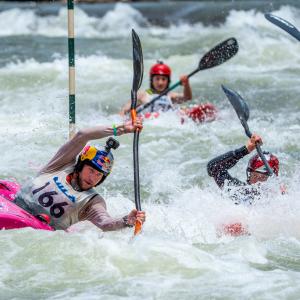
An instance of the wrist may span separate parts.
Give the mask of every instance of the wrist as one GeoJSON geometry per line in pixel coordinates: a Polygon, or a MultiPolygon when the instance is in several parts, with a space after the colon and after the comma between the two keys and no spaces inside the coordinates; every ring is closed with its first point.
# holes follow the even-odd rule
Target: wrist
{"type": "Polygon", "coordinates": [[[113,123],[111,130],[112,131],[111,135],[115,136],[119,136],[125,134],[123,133],[127,133],[125,131],[125,126],[123,125],[118,125],[118,126],[114,124],[113,123]]]}
{"type": "Polygon", "coordinates": [[[246,146],[248,153],[248,154],[252,152],[255,148],[254,146],[254,148],[250,145],[246,145],[246,146]]]}
{"type": "Polygon", "coordinates": [[[120,125],[117,127],[118,131],[118,135],[122,135],[126,133],[125,125],[123,124],[121,125],[120,125]]]}
{"type": "Polygon", "coordinates": [[[251,152],[256,148],[251,145],[247,145],[245,146],[248,152],[247,154],[251,153],[251,152]]]}
{"type": "Polygon", "coordinates": [[[124,227],[132,227],[135,226],[129,223],[128,222],[128,216],[124,216],[122,219],[123,221],[124,227]]]}

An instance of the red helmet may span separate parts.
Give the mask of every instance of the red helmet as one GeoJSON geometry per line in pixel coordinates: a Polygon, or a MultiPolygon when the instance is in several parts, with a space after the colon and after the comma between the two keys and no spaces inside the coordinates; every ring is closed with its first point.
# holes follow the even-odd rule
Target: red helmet
{"type": "Polygon", "coordinates": [[[167,65],[162,62],[163,61],[159,61],[154,65],[152,66],[149,73],[150,73],[150,77],[154,76],[155,75],[162,75],[166,76],[171,77],[171,68],[167,65]]]}
{"type": "MultiPolygon", "coordinates": [[[[261,159],[258,154],[257,154],[253,156],[249,161],[247,169],[247,174],[250,172],[256,171],[257,172],[266,174],[268,173],[262,160],[261,159]]],[[[268,152],[263,152],[269,165],[276,175],[277,176],[278,176],[279,168],[279,162],[278,158],[274,155],[268,152]]]]}

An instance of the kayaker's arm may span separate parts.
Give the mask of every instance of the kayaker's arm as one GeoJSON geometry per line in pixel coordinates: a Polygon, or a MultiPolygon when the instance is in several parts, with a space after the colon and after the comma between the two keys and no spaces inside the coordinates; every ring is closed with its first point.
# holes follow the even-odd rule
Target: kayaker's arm
{"type": "Polygon", "coordinates": [[[84,206],[79,213],[79,221],[84,221],[88,220],[89,221],[104,231],[109,231],[118,230],[126,227],[126,225],[123,219],[124,218],[112,218],[107,212],[106,208],[106,204],[103,198],[99,195],[97,195],[84,206]]]}
{"type": "MultiPolygon", "coordinates": [[[[147,101],[146,97],[146,93],[144,92],[138,92],[137,95],[137,107],[141,105],[146,103],[147,101]]],[[[123,106],[119,114],[122,116],[124,116],[130,112],[131,106],[131,100],[130,100],[123,106]]]]}
{"type": "MultiPolygon", "coordinates": [[[[43,167],[40,173],[50,173],[59,170],[65,166],[71,164],[75,164],[77,155],[79,154],[84,147],[90,140],[94,140],[104,138],[109,136],[113,136],[114,132],[113,127],[107,126],[95,126],[95,127],[84,129],[78,131],[73,138],[63,145],[45,167],[43,167]]],[[[121,125],[116,126],[117,131],[117,135],[124,135],[122,134],[133,132],[134,128],[138,128],[142,129],[142,124],[140,119],[137,120],[134,126],[132,124],[130,120],[121,125]]]]}
{"type": "Polygon", "coordinates": [[[245,184],[236,178],[234,178],[229,174],[228,170],[234,166],[235,166],[238,161],[249,153],[247,148],[248,147],[244,146],[242,147],[237,149],[233,151],[230,151],[226,153],[215,158],[208,163],[207,166],[208,175],[214,178],[215,181],[220,188],[221,188],[225,185],[224,184],[227,179],[231,185],[243,185],[245,184]]]}
{"type": "Polygon", "coordinates": [[[135,222],[136,217],[143,223],[145,220],[145,212],[138,212],[135,210],[131,211],[131,213],[121,218],[112,218],[107,212],[106,208],[106,204],[103,198],[99,194],[92,199],[83,207],[79,213],[79,221],[83,221],[87,220],[91,222],[99,228],[104,231],[113,231],[122,229],[128,227],[132,227],[135,222]]]}
{"type": "Polygon", "coordinates": [[[173,103],[179,104],[187,101],[192,100],[192,91],[191,87],[189,83],[189,80],[187,76],[184,75],[180,77],[181,84],[183,85],[183,94],[174,93],[170,93],[170,96],[173,103]]]}

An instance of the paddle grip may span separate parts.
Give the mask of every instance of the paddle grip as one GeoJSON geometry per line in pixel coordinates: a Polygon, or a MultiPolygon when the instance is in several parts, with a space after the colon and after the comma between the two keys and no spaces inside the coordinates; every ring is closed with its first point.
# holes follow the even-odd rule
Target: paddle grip
{"type": "Polygon", "coordinates": [[[134,236],[135,236],[139,234],[141,232],[142,228],[142,222],[141,222],[138,220],[137,219],[135,223],[134,236]]]}
{"type": "Polygon", "coordinates": [[[131,109],[130,113],[131,112],[132,123],[134,123],[136,121],[137,115],[136,109],[131,109]]]}

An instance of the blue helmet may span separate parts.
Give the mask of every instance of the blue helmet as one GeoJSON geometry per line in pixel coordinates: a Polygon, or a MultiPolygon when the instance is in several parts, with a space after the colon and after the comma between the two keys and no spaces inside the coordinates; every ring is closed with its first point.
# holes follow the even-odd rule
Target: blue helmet
{"type": "Polygon", "coordinates": [[[100,172],[104,175],[102,179],[98,184],[102,183],[111,172],[113,166],[114,160],[113,155],[110,150],[113,149],[117,149],[120,143],[112,138],[109,138],[106,142],[105,149],[101,150],[94,146],[88,145],[84,147],[79,156],[77,162],[75,166],[75,171],[80,172],[85,164],[89,165],[100,172]]]}

